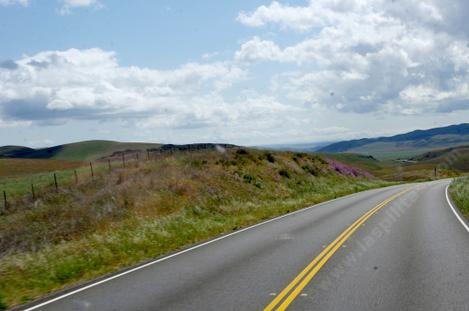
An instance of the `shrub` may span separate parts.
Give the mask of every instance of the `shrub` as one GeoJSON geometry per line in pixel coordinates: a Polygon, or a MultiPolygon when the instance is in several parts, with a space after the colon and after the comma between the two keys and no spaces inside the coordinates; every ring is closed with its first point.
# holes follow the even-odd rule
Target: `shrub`
{"type": "Polygon", "coordinates": [[[255,178],[252,176],[247,174],[246,173],[243,177],[244,182],[248,183],[252,183],[250,182],[254,181],[255,178]]]}
{"type": "Polygon", "coordinates": [[[209,163],[205,160],[193,160],[191,163],[192,166],[198,168],[199,168],[209,163]]]}
{"type": "Polygon", "coordinates": [[[309,165],[306,165],[302,166],[302,169],[306,172],[314,176],[318,176],[319,174],[319,170],[316,168],[309,165]]]}
{"type": "Polygon", "coordinates": [[[271,162],[269,163],[273,163],[275,162],[275,158],[271,153],[267,153],[266,156],[267,161],[271,162]]]}
{"type": "Polygon", "coordinates": [[[318,155],[314,155],[310,157],[311,161],[316,161],[322,164],[328,164],[328,162],[321,157],[317,156],[318,155]]]}
{"type": "Polygon", "coordinates": [[[286,170],[285,169],[281,169],[279,172],[279,175],[284,177],[289,178],[291,177],[290,173],[286,170]]]}
{"type": "Polygon", "coordinates": [[[247,151],[244,149],[238,149],[236,152],[237,155],[247,155],[249,154],[248,151],[247,151]]]}

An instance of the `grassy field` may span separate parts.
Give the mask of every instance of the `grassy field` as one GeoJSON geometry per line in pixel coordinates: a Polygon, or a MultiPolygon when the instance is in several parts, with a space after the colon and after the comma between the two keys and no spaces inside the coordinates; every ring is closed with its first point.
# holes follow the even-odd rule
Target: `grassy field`
{"type": "Polygon", "coordinates": [[[94,179],[81,179],[78,185],[72,184],[63,187],[57,192],[47,192],[34,201],[28,195],[13,202],[10,210],[0,218],[0,304],[4,307],[25,303],[43,295],[143,261],[209,238],[230,231],[319,202],[347,194],[390,184],[373,178],[362,171],[328,162],[314,155],[235,149],[223,152],[207,151],[161,157],[156,161],[134,162],[125,169],[117,167],[110,172],[104,169],[97,172],[94,179]]]}
{"type": "Polygon", "coordinates": [[[29,159],[0,159],[0,180],[6,177],[10,177],[29,176],[40,173],[72,169],[83,166],[83,162],[77,161],[53,160],[29,159]]]}
{"type": "Polygon", "coordinates": [[[461,177],[454,180],[451,185],[450,188],[451,197],[459,208],[463,215],[469,220],[469,176],[465,177],[461,177]]]}
{"type": "MultiPolygon", "coordinates": [[[[89,163],[76,161],[54,160],[28,159],[0,159],[0,163],[8,163],[12,166],[0,166],[0,191],[6,191],[9,200],[15,200],[24,198],[26,196],[32,196],[32,192],[31,185],[34,184],[35,194],[40,196],[55,191],[55,186],[53,174],[56,173],[57,180],[59,187],[69,187],[75,184],[75,178],[74,171],[77,171],[77,177],[79,182],[91,179],[91,173],[89,163]],[[31,174],[26,174],[27,169],[31,168],[31,174]]],[[[107,170],[107,164],[95,162],[92,167],[97,174],[107,170]]],[[[0,206],[0,211],[3,207],[4,206],[0,206]]]]}

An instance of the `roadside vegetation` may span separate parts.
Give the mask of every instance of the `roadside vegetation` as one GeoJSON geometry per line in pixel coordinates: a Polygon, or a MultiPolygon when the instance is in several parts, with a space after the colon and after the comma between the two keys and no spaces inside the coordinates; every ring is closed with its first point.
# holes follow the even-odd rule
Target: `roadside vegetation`
{"type": "Polygon", "coordinates": [[[129,162],[125,168],[115,166],[109,171],[105,166],[96,170],[94,178],[80,178],[78,183],[65,183],[56,191],[43,191],[35,199],[27,195],[15,197],[8,210],[0,218],[0,308],[25,303],[43,295],[164,254],[221,234],[316,203],[362,190],[389,185],[366,172],[343,164],[335,160],[326,160],[315,155],[283,152],[271,152],[236,148],[216,151],[201,151],[161,156],[154,160],[129,162]]]}
{"type": "Polygon", "coordinates": [[[464,216],[469,220],[469,176],[464,176],[466,177],[461,177],[454,180],[451,185],[449,191],[450,189],[451,196],[453,200],[456,204],[464,216]]]}

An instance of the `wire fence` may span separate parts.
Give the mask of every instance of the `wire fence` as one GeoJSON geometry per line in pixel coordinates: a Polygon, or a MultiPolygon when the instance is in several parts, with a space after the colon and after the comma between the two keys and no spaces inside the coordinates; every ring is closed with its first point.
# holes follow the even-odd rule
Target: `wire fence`
{"type": "MultiPolygon", "coordinates": [[[[3,203],[0,209],[0,215],[8,214],[12,210],[13,206],[25,201],[25,199],[33,202],[45,195],[52,193],[58,193],[62,188],[73,187],[86,182],[92,181],[99,175],[110,173],[114,170],[124,169],[137,168],[140,162],[157,161],[169,156],[186,154],[190,155],[197,151],[216,150],[220,151],[238,146],[225,144],[193,144],[191,145],[164,145],[159,148],[140,150],[130,150],[118,151],[107,157],[102,158],[95,161],[90,161],[79,168],[71,170],[55,171],[41,174],[41,180],[35,180],[32,178],[26,185],[23,181],[20,191],[10,193],[6,190],[1,190],[3,195],[3,203]]],[[[22,180],[28,177],[20,177],[22,180]]],[[[7,183],[1,185],[5,187],[7,183]]]]}

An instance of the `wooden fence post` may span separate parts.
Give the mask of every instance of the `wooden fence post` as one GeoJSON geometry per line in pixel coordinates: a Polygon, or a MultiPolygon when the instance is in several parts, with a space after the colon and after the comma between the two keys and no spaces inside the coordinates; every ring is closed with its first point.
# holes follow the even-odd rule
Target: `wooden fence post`
{"type": "Polygon", "coordinates": [[[125,160],[125,154],[123,151],[122,156],[123,169],[124,168],[126,167],[125,160]]]}
{"type": "Polygon", "coordinates": [[[78,177],[77,172],[78,171],[74,170],[75,184],[78,184],[78,177]]]}
{"type": "Polygon", "coordinates": [[[147,151],[147,161],[150,160],[150,152],[148,148],[147,151]]]}
{"type": "Polygon", "coordinates": [[[111,161],[112,160],[108,159],[108,168],[110,172],[111,170],[111,161]]]}
{"type": "Polygon", "coordinates": [[[32,198],[34,201],[36,198],[35,191],[33,183],[31,183],[32,198]]]}
{"type": "Polygon", "coordinates": [[[94,174],[92,162],[88,163],[90,164],[90,168],[92,180],[94,178],[94,174]]]}
{"type": "Polygon", "coordinates": [[[8,203],[7,198],[6,191],[3,191],[4,207],[4,209],[5,213],[8,209],[8,203]]]}
{"type": "Polygon", "coordinates": [[[54,178],[54,182],[56,191],[58,191],[58,185],[56,173],[53,174],[54,178]]]}

